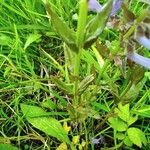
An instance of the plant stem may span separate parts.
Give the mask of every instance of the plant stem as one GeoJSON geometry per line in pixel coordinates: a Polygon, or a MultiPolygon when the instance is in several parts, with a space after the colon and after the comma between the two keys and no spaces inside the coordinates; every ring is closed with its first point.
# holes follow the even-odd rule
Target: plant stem
{"type": "Polygon", "coordinates": [[[73,104],[75,107],[78,106],[79,102],[78,97],[78,90],[79,78],[79,74],[80,62],[81,50],[79,50],[79,52],[75,55],[75,59],[74,74],[75,79],[74,82],[74,104],[73,104]]]}

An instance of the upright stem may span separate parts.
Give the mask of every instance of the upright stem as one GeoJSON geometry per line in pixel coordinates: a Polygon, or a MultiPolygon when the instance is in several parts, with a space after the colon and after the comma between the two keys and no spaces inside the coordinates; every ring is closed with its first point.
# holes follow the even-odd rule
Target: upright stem
{"type": "Polygon", "coordinates": [[[78,91],[79,77],[79,72],[80,64],[81,50],[79,50],[79,52],[75,55],[75,59],[74,74],[75,78],[74,85],[74,106],[78,106],[79,102],[78,95],[78,91]]]}

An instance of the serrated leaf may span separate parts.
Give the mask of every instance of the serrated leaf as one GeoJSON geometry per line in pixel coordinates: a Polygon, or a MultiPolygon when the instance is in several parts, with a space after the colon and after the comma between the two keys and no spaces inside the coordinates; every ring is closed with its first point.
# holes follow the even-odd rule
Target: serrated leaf
{"type": "Polygon", "coordinates": [[[9,144],[0,144],[0,150],[17,150],[19,149],[9,144]]]}
{"type": "Polygon", "coordinates": [[[31,44],[36,41],[40,39],[41,35],[39,34],[30,34],[27,39],[25,43],[24,48],[25,49],[31,44]]]}
{"type": "Polygon", "coordinates": [[[97,39],[100,34],[103,30],[106,25],[108,19],[112,9],[112,6],[113,0],[109,0],[107,3],[97,15],[87,24],[86,29],[86,33],[84,45],[85,48],[90,47],[97,39]]]}
{"type": "Polygon", "coordinates": [[[68,46],[69,48],[70,46],[70,49],[76,52],[78,52],[78,48],[76,44],[76,36],[75,32],[68,27],[59,17],[53,10],[50,5],[48,1],[46,0],[44,2],[46,10],[47,10],[48,14],[51,18],[52,23],[54,27],[57,32],[68,46]]]}
{"type": "Polygon", "coordinates": [[[57,139],[66,143],[70,143],[70,141],[65,130],[64,129],[61,125],[59,121],[53,118],[49,117],[47,117],[45,116],[46,112],[42,109],[40,107],[27,105],[25,104],[21,104],[21,109],[26,118],[29,122],[30,123],[36,128],[53,137],[57,138],[57,139]],[[43,118],[42,116],[43,114],[43,118]]]}
{"type": "Polygon", "coordinates": [[[107,120],[110,122],[111,127],[117,131],[126,131],[128,127],[126,123],[119,118],[115,117],[111,117],[107,120]]]}
{"type": "Polygon", "coordinates": [[[127,135],[124,140],[124,144],[130,147],[132,147],[133,144],[127,135]]]}
{"type": "Polygon", "coordinates": [[[132,127],[128,129],[127,132],[129,138],[133,143],[134,144],[141,148],[142,146],[142,142],[145,146],[147,142],[145,135],[141,130],[137,128],[132,127]]]}
{"type": "Polygon", "coordinates": [[[131,125],[139,119],[137,118],[139,117],[135,116],[136,117],[130,116],[128,121],[127,122],[129,127],[131,125]]]}
{"type": "Polygon", "coordinates": [[[129,120],[130,115],[129,108],[129,104],[123,105],[120,103],[118,104],[118,108],[115,109],[115,111],[122,120],[126,122],[129,120]]]}

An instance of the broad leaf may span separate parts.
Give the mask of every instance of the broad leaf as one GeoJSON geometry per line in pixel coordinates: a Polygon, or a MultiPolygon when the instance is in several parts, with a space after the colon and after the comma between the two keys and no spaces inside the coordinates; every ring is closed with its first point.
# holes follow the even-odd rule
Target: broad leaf
{"type": "Polygon", "coordinates": [[[119,118],[111,117],[107,120],[109,121],[112,128],[118,131],[126,131],[128,127],[126,123],[119,118]]]}
{"type": "Polygon", "coordinates": [[[57,138],[57,139],[66,143],[70,143],[70,141],[65,130],[64,130],[59,121],[53,118],[47,116],[45,111],[41,108],[36,106],[32,106],[24,104],[21,104],[21,109],[26,118],[29,122],[30,123],[36,128],[40,130],[53,137],[57,138]]]}
{"type": "Polygon", "coordinates": [[[130,147],[132,147],[133,143],[132,142],[127,135],[124,140],[124,144],[130,147]]]}
{"type": "Polygon", "coordinates": [[[119,132],[117,133],[116,134],[116,138],[120,140],[123,140],[124,139],[126,135],[124,133],[120,132],[119,132]]]}
{"type": "Polygon", "coordinates": [[[112,9],[112,6],[113,0],[109,0],[107,3],[97,15],[87,24],[86,29],[86,33],[84,47],[86,48],[91,46],[96,40],[103,30],[106,25],[108,19],[112,9]]]}
{"type": "Polygon", "coordinates": [[[130,116],[129,120],[127,122],[129,127],[131,125],[139,119],[137,118],[139,117],[135,116],[136,117],[130,116]]]}
{"type": "Polygon", "coordinates": [[[118,108],[115,109],[115,111],[122,120],[126,122],[129,120],[130,115],[129,108],[129,104],[124,105],[124,107],[120,102],[118,105],[118,108]]]}
{"type": "Polygon", "coordinates": [[[46,10],[47,10],[48,14],[51,18],[52,23],[54,27],[59,35],[70,48],[72,50],[76,52],[78,51],[78,49],[76,43],[76,36],[75,32],[68,27],[59,17],[53,10],[51,7],[51,6],[47,0],[44,1],[44,2],[46,10]]]}
{"type": "Polygon", "coordinates": [[[127,132],[129,138],[133,143],[134,144],[141,148],[142,146],[142,142],[145,146],[147,142],[145,135],[141,130],[137,128],[132,127],[128,129],[127,132]]]}

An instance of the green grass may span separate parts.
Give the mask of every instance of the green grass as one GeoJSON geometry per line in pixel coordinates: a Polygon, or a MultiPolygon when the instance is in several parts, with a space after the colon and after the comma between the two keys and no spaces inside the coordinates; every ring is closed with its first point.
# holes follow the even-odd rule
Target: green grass
{"type": "MultiPolygon", "coordinates": [[[[130,127],[134,127],[142,130],[147,140],[146,144],[141,146],[141,150],[148,150],[150,146],[150,109],[149,105],[150,97],[150,76],[149,71],[137,65],[130,67],[126,62],[124,67],[116,64],[120,62],[125,61],[124,56],[124,49],[121,48],[122,41],[120,39],[121,33],[116,29],[111,29],[105,28],[103,33],[99,37],[95,44],[87,49],[83,49],[79,55],[68,52],[68,48],[53,26],[51,21],[47,16],[43,2],[40,0],[25,0],[21,1],[5,0],[0,1],[0,107],[0,150],[3,144],[11,145],[22,150],[56,150],[63,142],[71,149],[95,150],[100,148],[107,149],[137,149],[139,145],[134,143],[131,147],[124,144],[122,139],[118,140],[117,136],[117,132],[109,118],[117,118],[121,123],[126,121],[120,119],[116,114],[119,102],[123,103],[122,109],[126,109],[123,106],[129,105],[130,118],[137,116],[137,120],[132,123],[130,127]],[[92,138],[103,138],[99,144],[92,144],[92,138]],[[28,109],[32,106],[36,106],[35,111],[28,109]],[[50,127],[42,131],[47,124],[50,127]],[[39,120],[45,119],[46,124],[39,120]],[[58,134],[63,137],[60,140],[58,134]],[[25,105],[29,106],[26,108],[22,107],[25,105]],[[74,67],[76,63],[76,70],[74,67]],[[66,122],[68,126],[65,126],[66,122]]],[[[71,28],[78,32],[78,41],[82,46],[82,40],[79,36],[83,36],[77,20],[73,20],[72,16],[78,14],[78,2],[69,0],[65,1],[57,0],[58,1],[50,0],[50,3],[63,21],[71,28]]],[[[133,1],[129,8],[138,16],[147,5],[133,1]]],[[[87,21],[96,15],[92,13],[88,13],[87,21]]],[[[127,129],[119,132],[127,136],[127,129]]],[[[150,56],[150,54],[145,50],[145,55],[150,56]]],[[[81,20],[80,25],[84,26],[81,20]]],[[[122,13],[119,14],[121,20],[122,13]]]]}

